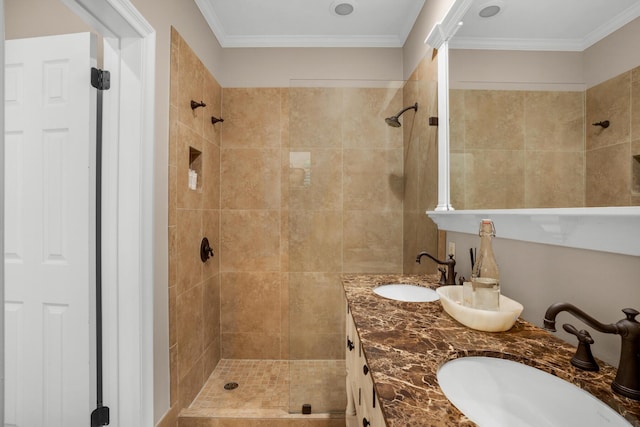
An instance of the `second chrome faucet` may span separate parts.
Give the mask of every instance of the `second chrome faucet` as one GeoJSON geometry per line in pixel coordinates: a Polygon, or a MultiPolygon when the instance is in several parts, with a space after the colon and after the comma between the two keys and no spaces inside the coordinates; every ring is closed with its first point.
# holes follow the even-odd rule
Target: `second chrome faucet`
{"type": "Polygon", "coordinates": [[[456,262],[453,255],[449,255],[449,259],[445,261],[441,261],[426,252],[420,252],[416,258],[416,263],[421,263],[421,257],[426,256],[438,264],[447,266],[447,272],[445,276],[445,283],[440,284],[452,285],[456,285],[455,280],[456,276],[455,267],[456,262]]]}
{"type": "Polygon", "coordinates": [[[616,376],[611,386],[616,393],[635,400],[640,400],[640,324],[635,318],[639,313],[636,309],[626,308],[622,310],[626,317],[614,324],[603,324],[570,303],[557,303],[550,306],[545,313],[544,322],[545,329],[555,332],[555,324],[556,316],[561,312],[566,311],[600,332],[620,335],[622,339],[620,358],[616,376]]]}

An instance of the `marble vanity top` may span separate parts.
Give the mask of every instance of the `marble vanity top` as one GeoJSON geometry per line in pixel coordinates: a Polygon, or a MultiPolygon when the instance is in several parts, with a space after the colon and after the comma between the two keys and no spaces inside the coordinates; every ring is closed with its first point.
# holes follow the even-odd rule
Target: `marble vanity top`
{"type": "Polygon", "coordinates": [[[613,393],[610,388],[616,369],[600,361],[600,372],[589,372],[578,370],[569,363],[576,349],[546,331],[519,318],[510,331],[498,333],[482,332],[464,327],[443,311],[439,301],[420,303],[389,300],[373,294],[372,288],[384,283],[408,283],[434,288],[438,287],[436,276],[384,275],[351,275],[343,275],[343,285],[347,301],[355,323],[388,427],[439,426],[471,426],[475,425],[453,406],[443,394],[436,380],[437,369],[447,361],[458,357],[483,355],[510,359],[521,362],[554,374],[585,389],[620,413],[635,427],[640,427],[640,403],[613,393]]]}

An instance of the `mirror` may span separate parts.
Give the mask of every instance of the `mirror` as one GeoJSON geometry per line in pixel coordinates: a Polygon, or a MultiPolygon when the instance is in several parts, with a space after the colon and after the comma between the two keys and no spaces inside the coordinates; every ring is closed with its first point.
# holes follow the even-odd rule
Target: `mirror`
{"type": "Polygon", "coordinates": [[[640,205],[640,54],[636,46],[640,37],[640,3],[636,0],[575,0],[560,2],[549,0],[531,2],[517,1],[457,0],[438,31],[443,42],[448,44],[448,97],[449,127],[442,132],[448,137],[448,155],[450,203],[443,203],[458,210],[481,209],[561,208],[640,205]],[[496,12],[495,16],[481,17],[496,12]]]}

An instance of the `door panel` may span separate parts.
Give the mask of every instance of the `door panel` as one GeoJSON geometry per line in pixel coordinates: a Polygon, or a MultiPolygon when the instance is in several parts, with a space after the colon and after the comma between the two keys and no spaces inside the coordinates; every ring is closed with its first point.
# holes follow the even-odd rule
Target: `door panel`
{"type": "Polygon", "coordinates": [[[95,269],[95,91],[90,85],[90,69],[95,63],[95,37],[88,33],[7,41],[5,51],[5,267],[6,361],[5,426],[87,426],[95,397],[92,353],[95,269]]]}

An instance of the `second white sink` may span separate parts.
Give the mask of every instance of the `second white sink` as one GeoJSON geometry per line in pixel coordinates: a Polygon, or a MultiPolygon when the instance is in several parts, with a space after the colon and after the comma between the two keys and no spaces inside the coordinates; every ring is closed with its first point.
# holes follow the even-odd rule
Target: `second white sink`
{"type": "Polygon", "coordinates": [[[632,426],[624,418],[607,405],[587,392],[570,383],[543,371],[514,361],[487,357],[465,357],[449,361],[440,368],[437,374],[438,383],[446,396],[462,413],[481,427],[574,427],[589,426],[628,427],[632,426]]]}
{"type": "Polygon", "coordinates": [[[383,297],[394,300],[410,302],[429,302],[438,300],[439,298],[438,294],[432,289],[420,286],[405,284],[385,284],[387,285],[382,285],[373,289],[373,292],[383,297]]]}

